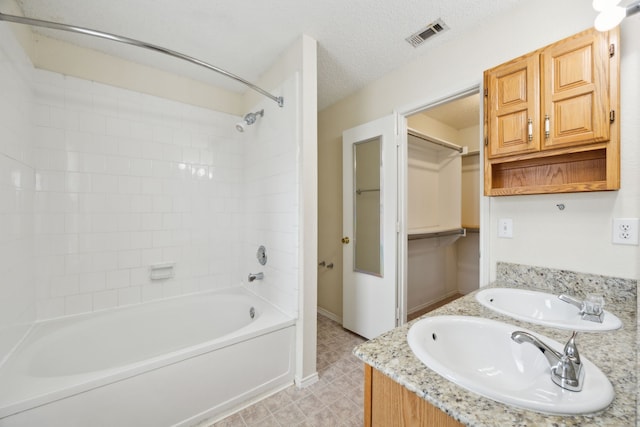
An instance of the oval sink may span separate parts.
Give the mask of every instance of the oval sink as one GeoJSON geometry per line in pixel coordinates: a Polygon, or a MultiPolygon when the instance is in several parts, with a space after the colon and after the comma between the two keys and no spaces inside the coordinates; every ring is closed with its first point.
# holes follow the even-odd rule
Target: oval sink
{"type": "MultiPolygon", "coordinates": [[[[511,339],[512,332],[523,329],[504,323],[488,319],[466,316],[435,316],[419,320],[410,328],[407,339],[414,354],[428,367],[449,380],[470,391],[509,405],[549,414],[564,415],[588,414],[602,410],[612,402],[614,395],[613,387],[604,374],[592,363],[583,357],[582,361],[585,374],[582,391],[576,392],[566,390],[551,382],[549,363],[540,350],[528,343],[518,344],[511,339]]],[[[556,351],[561,351],[564,345],[533,332],[524,330],[534,335],[556,351]]]]}
{"type": "Polygon", "coordinates": [[[604,309],[604,317],[602,323],[582,319],[577,307],[560,300],[557,295],[543,292],[509,288],[488,288],[480,291],[476,294],[477,301],[484,306],[497,312],[516,319],[540,325],[571,330],[593,332],[619,329],[623,324],[618,317],[604,309]]]}

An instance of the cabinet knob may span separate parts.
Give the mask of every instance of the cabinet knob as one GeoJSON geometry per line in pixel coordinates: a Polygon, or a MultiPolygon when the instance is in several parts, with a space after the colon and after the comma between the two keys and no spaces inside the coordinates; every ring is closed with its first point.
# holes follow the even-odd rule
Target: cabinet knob
{"type": "Polygon", "coordinates": [[[528,140],[531,141],[533,140],[533,122],[531,118],[529,118],[528,121],[527,130],[528,128],[528,140]]]}
{"type": "Polygon", "coordinates": [[[350,241],[349,237],[343,237],[341,241],[342,241],[343,244],[349,244],[350,242],[350,241]]]}

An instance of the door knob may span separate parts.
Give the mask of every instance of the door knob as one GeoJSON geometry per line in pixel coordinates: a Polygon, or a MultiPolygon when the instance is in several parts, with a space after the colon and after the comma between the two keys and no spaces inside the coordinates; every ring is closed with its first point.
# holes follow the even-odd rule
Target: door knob
{"type": "Polygon", "coordinates": [[[349,237],[343,237],[342,239],[342,243],[345,244],[349,244],[350,240],[349,237]]]}

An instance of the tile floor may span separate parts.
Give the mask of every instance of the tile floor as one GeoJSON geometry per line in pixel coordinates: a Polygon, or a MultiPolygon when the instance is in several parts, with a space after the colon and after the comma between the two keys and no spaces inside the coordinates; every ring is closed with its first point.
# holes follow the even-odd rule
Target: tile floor
{"type": "Polygon", "coordinates": [[[364,388],[363,363],[352,354],[353,348],[366,340],[344,329],[341,325],[323,316],[318,315],[317,366],[320,381],[303,389],[292,386],[214,424],[213,427],[249,427],[253,426],[268,427],[347,427],[356,426],[360,427],[364,424],[363,413],[364,388]]]}

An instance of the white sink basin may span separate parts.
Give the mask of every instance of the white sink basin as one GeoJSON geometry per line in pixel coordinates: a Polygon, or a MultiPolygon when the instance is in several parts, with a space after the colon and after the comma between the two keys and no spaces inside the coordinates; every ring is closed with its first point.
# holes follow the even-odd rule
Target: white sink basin
{"type": "Polygon", "coordinates": [[[582,357],[585,376],[582,391],[576,392],[566,390],[553,383],[550,377],[549,363],[538,348],[528,343],[518,344],[511,339],[512,331],[521,330],[531,333],[556,351],[561,351],[564,345],[540,335],[505,323],[483,318],[464,316],[435,316],[419,320],[410,328],[407,339],[410,347],[416,356],[428,367],[449,380],[468,390],[505,404],[549,414],[564,415],[588,414],[604,409],[612,402],[614,395],[613,387],[604,374],[593,363],[582,357]]]}
{"type": "Polygon", "coordinates": [[[476,293],[476,300],[484,306],[497,312],[519,320],[541,325],[570,330],[593,332],[619,329],[623,324],[618,317],[605,310],[602,323],[582,319],[577,307],[560,300],[557,295],[541,292],[509,288],[488,288],[476,293]]]}

